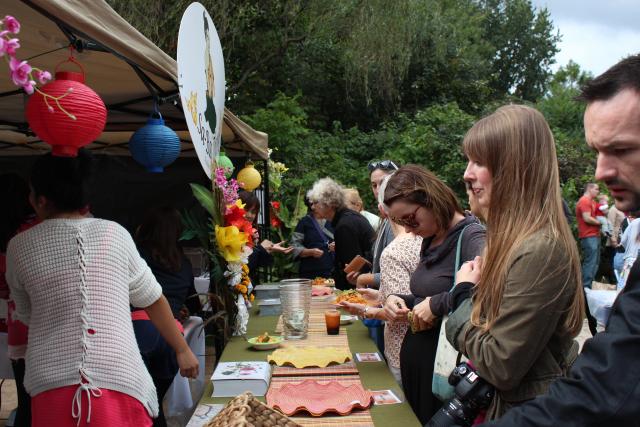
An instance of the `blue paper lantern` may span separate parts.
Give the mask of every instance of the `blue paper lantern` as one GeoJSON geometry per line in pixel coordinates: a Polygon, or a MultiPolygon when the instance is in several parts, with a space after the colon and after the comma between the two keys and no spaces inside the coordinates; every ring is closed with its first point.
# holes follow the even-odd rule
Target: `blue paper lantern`
{"type": "Polygon", "coordinates": [[[159,113],[156,113],[157,117],[151,116],[146,125],[136,131],[132,136],[129,142],[129,148],[134,159],[141,164],[150,172],[161,173],[165,167],[175,161],[179,155],[181,146],[179,137],[173,130],[164,125],[164,121],[159,113]]]}

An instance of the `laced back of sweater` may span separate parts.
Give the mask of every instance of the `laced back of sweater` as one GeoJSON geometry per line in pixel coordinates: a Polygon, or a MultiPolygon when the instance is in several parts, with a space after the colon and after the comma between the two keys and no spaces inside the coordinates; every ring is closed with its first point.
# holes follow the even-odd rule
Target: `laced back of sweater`
{"type": "Polygon", "coordinates": [[[130,316],[129,304],[139,307],[149,306],[161,296],[161,288],[146,264],[139,255],[130,234],[115,222],[92,218],[88,219],[55,219],[47,220],[11,239],[7,251],[7,281],[16,304],[15,318],[30,326],[29,344],[26,356],[25,388],[33,396],[48,390],[71,385],[78,385],[73,411],[75,417],[80,417],[78,410],[83,393],[90,400],[92,396],[99,397],[100,387],[124,393],[140,400],[152,417],[157,416],[158,406],[155,388],[139,353],[130,316]]]}

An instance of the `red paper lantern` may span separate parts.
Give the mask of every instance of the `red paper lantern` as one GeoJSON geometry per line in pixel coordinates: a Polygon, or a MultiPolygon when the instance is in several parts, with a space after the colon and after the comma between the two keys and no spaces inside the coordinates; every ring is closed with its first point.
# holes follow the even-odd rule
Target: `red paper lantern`
{"type": "Polygon", "coordinates": [[[39,89],[48,96],[46,97],[37,91],[30,97],[26,110],[26,118],[33,132],[43,141],[52,146],[52,155],[59,156],[75,157],[79,148],[93,142],[102,132],[105,126],[107,115],[105,104],[97,93],[84,84],[84,73],[64,71],[55,73],[55,79],[39,89]]]}

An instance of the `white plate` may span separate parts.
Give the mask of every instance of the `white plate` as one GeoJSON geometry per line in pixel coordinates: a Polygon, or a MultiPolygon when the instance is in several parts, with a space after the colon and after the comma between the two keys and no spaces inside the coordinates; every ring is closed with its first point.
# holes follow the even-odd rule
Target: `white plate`
{"type": "Polygon", "coordinates": [[[343,325],[351,324],[353,321],[357,319],[357,316],[353,315],[341,315],[340,318],[340,324],[343,325]]]}

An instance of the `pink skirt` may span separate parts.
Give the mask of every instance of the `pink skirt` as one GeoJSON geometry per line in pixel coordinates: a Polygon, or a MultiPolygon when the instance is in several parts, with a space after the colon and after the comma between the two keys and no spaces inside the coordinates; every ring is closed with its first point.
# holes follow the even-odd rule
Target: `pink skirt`
{"type": "Polygon", "coordinates": [[[134,427],[152,427],[152,419],[140,401],[129,395],[108,389],[101,389],[101,397],[92,396],[90,406],[90,422],[86,422],[89,411],[89,406],[86,392],[82,392],[80,424],[77,418],[72,417],[72,404],[78,385],[73,385],[49,390],[38,394],[31,399],[32,427],[109,427],[113,426],[134,427]]]}

